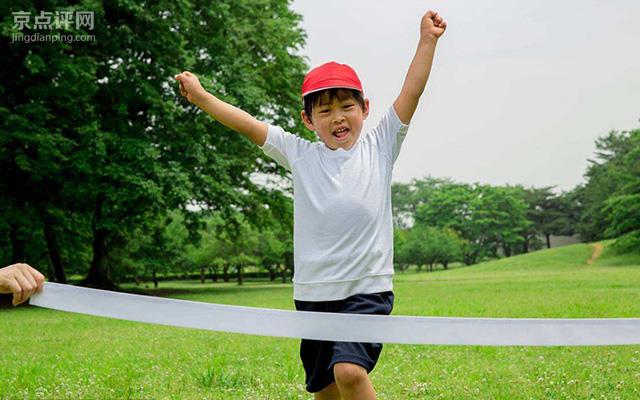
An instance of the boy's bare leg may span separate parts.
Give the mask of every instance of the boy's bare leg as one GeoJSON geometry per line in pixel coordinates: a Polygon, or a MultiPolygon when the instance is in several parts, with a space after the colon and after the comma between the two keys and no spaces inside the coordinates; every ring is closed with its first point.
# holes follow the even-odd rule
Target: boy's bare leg
{"type": "Polygon", "coordinates": [[[314,394],[314,400],[342,400],[341,396],[337,386],[335,382],[326,387],[320,391],[314,394]]]}
{"type": "Polygon", "coordinates": [[[334,374],[337,386],[341,395],[344,400],[350,400],[354,399],[361,400],[376,400],[376,394],[367,372],[366,369],[359,365],[346,362],[342,362],[334,364],[334,374]]]}

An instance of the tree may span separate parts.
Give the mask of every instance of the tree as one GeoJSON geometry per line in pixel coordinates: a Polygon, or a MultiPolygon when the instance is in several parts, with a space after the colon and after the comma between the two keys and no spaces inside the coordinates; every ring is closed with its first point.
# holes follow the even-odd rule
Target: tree
{"type": "Polygon", "coordinates": [[[617,159],[613,163],[616,167],[620,185],[617,189],[605,202],[603,211],[608,225],[604,235],[618,238],[614,244],[619,251],[632,251],[640,249],[640,129],[632,131],[620,133],[626,146],[617,159]]]}
{"type": "MultiPolygon", "coordinates": [[[[209,271],[212,282],[217,282],[218,276],[218,271],[227,263],[225,250],[227,247],[225,242],[217,237],[215,229],[211,230],[207,228],[200,232],[200,239],[197,245],[189,245],[187,248],[187,257],[195,267],[199,270],[201,283],[204,284],[206,279],[206,272],[209,271]]],[[[206,226],[211,226],[208,222],[206,226]]]]}
{"type": "Polygon", "coordinates": [[[526,206],[519,194],[519,189],[512,187],[494,187],[487,185],[477,187],[478,194],[472,201],[470,205],[472,212],[472,228],[475,232],[474,237],[494,257],[498,257],[498,249],[501,248],[506,256],[510,256],[514,248],[523,242],[523,234],[531,224],[526,218],[526,206]]]}
{"type": "Polygon", "coordinates": [[[257,252],[260,259],[260,264],[269,272],[270,280],[274,281],[278,272],[283,268],[285,245],[281,240],[278,234],[279,232],[271,228],[265,228],[263,231],[258,233],[257,252]]]}
{"type": "Polygon", "coordinates": [[[463,247],[465,243],[454,230],[446,228],[438,232],[436,238],[437,244],[435,261],[441,264],[445,270],[448,269],[448,266],[451,262],[460,261],[462,258],[463,247]]]}
{"type": "Polygon", "coordinates": [[[133,276],[137,283],[150,277],[157,289],[159,282],[159,274],[176,274],[189,271],[191,264],[186,257],[186,247],[188,243],[188,232],[184,224],[184,217],[180,211],[172,211],[165,220],[159,220],[149,229],[137,229],[134,234],[125,241],[120,243],[111,243],[110,262],[114,264],[116,274],[113,279],[120,281],[127,277],[133,276]]]}
{"type": "Polygon", "coordinates": [[[640,214],[638,210],[638,204],[640,192],[640,168],[639,164],[640,152],[640,130],[633,130],[620,132],[612,131],[607,135],[596,140],[596,151],[595,158],[590,160],[585,176],[587,180],[585,184],[575,188],[573,195],[580,209],[580,221],[578,225],[578,230],[582,238],[590,241],[619,237],[614,246],[623,251],[640,248],[640,214]]]}
{"type": "Polygon", "coordinates": [[[282,283],[287,283],[287,271],[293,276],[294,272],[293,251],[293,224],[294,220],[293,215],[294,214],[292,192],[288,187],[285,191],[279,192],[274,191],[270,193],[269,206],[269,214],[271,222],[269,226],[273,231],[275,235],[274,239],[279,244],[273,247],[275,250],[271,255],[270,261],[275,262],[280,273],[282,283]]]}
{"type": "Polygon", "coordinates": [[[458,232],[465,237],[471,236],[471,232],[469,223],[472,217],[472,211],[470,208],[472,201],[477,195],[473,186],[467,184],[454,182],[450,180],[439,180],[432,179],[423,183],[419,195],[422,200],[417,207],[415,216],[416,222],[427,226],[431,226],[443,228],[450,228],[458,232]]]}
{"type": "Polygon", "coordinates": [[[547,248],[551,248],[550,235],[572,235],[574,231],[572,217],[572,203],[569,197],[564,194],[558,195],[553,192],[553,187],[536,188],[532,187],[527,189],[522,189],[523,198],[527,206],[526,217],[531,223],[529,229],[525,230],[523,237],[524,241],[523,246],[523,251],[527,252],[532,244],[536,248],[536,240],[538,235],[544,235],[547,248]]]}
{"type": "Polygon", "coordinates": [[[401,272],[405,272],[413,261],[410,257],[407,246],[408,233],[408,229],[394,229],[394,253],[393,257],[394,261],[394,266],[401,272]]]}
{"type": "Polygon", "coordinates": [[[451,262],[459,260],[462,255],[462,242],[457,234],[451,229],[444,229],[416,224],[407,232],[406,236],[403,240],[401,254],[400,255],[403,262],[416,264],[420,270],[422,265],[428,265],[429,271],[433,271],[434,264],[439,263],[446,269],[451,262]]]}
{"type": "MultiPolygon", "coordinates": [[[[11,34],[16,33],[9,17],[2,22],[0,82],[0,109],[2,134],[0,155],[2,200],[1,216],[6,222],[4,231],[14,259],[24,259],[33,228],[45,230],[51,260],[60,268],[55,252],[66,242],[55,238],[70,228],[69,219],[86,224],[78,233],[88,233],[90,261],[85,285],[114,288],[113,276],[118,265],[109,255],[111,245],[124,242],[139,229],[151,229],[157,220],[165,219],[169,210],[183,210],[192,241],[196,239],[202,213],[189,213],[187,206],[197,205],[202,211],[218,211],[234,225],[233,213],[242,211],[255,226],[262,225],[271,190],[254,185],[249,176],[255,172],[287,176],[286,172],[244,138],[214,122],[178,97],[172,75],[187,68],[199,74],[205,87],[225,99],[270,122],[304,133],[304,127],[298,118],[299,100],[298,88],[307,65],[296,52],[304,43],[304,34],[298,25],[301,17],[288,9],[288,1],[235,2],[162,1],[141,6],[137,1],[83,4],[73,8],[95,12],[95,29],[91,31],[72,29],[72,33],[94,34],[96,38],[93,43],[10,43],[11,34]],[[61,212],[72,217],[60,219],[61,212]]],[[[6,5],[4,16],[20,10],[39,12],[36,6],[6,5]]]]}
{"type": "MultiPolygon", "coordinates": [[[[78,138],[91,130],[95,120],[94,106],[90,100],[98,88],[91,74],[95,67],[95,61],[86,56],[86,47],[74,46],[64,42],[11,43],[11,35],[20,33],[10,16],[12,11],[27,11],[37,15],[36,4],[3,2],[0,6],[5,17],[0,23],[0,52],[3,61],[0,65],[0,129],[0,218],[7,224],[3,234],[8,237],[9,257],[3,257],[5,261],[27,261],[36,265],[53,265],[47,272],[51,281],[66,282],[63,263],[68,253],[74,262],[85,259],[85,246],[77,246],[72,252],[65,244],[75,245],[78,238],[86,239],[87,229],[82,229],[79,224],[86,224],[89,220],[69,212],[75,202],[70,193],[75,186],[65,181],[71,166],[81,162],[75,145],[78,138]]],[[[60,33],[56,28],[46,33],[60,33]]]]}
{"type": "Polygon", "coordinates": [[[526,207],[522,199],[518,188],[508,187],[494,187],[487,185],[472,185],[453,182],[449,180],[432,181],[428,195],[417,208],[415,217],[416,224],[453,229],[464,240],[463,251],[463,259],[465,263],[470,264],[474,263],[486,256],[498,257],[498,248],[503,249],[504,255],[510,255],[515,247],[523,241],[522,236],[530,223],[526,220],[525,211],[526,207]]]}

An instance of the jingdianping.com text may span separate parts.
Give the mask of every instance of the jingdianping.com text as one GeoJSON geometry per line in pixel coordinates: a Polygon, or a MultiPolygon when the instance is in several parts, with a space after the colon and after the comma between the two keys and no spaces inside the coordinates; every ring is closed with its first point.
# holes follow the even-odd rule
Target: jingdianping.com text
{"type": "Polygon", "coordinates": [[[41,42],[63,42],[67,43],[82,42],[91,42],[95,41],[95,35],[83,35],[61,34],[48,34],[34,33],[32,34],[13,34],[11,43],[22,42],[22,43],[41,42]]]}

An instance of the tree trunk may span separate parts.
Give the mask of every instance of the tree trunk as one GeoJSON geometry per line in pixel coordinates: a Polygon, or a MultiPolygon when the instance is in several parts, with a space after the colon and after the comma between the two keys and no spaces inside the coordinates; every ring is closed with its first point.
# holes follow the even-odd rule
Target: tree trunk
{"type": "Polygon", "coordinates": [[[212,282],[216,283],[217,281],[217,267],[210,267],[209,269],[211,276],[212,282]]]}
{"type": "Polygon", "coordinates": [[[550,249],[551,247],[550,238],[550,234],[546,233],[548,234],[545,234],[546,238],[547,248],[550,249]]]}
{"type": "Polygon", "coordinates": [[[83,286],[115,290],[117,285],[110,279],[107,263],[106,245],[107,231],[100,229],[94,230],[93,251],[93,256],[90,268],[86,278],[80,283],[83,286]]]}
{"type": "Polygon", "coordinates": [[[20,227],[16,225],[11,225],[10,231],[10,235],[12,246],[12,263],[20,263],[25,262],[26,257],[25,254],[25,243],[24,239],[20,233],[20,227]]]}
{"type": "Polygon", "coordinates": [[[158,286],[158,282],[156,270],[154,270],[152,271],[152,275],[154,286],[154,288],[157,288],[158,286]]]}
{"type": "Polygon", "coordinates": [[[53,277],[54,282],[66,284],[66,278],[60,255],[58,243],[55,234],[53,226],[54,226],[54,222],[52,216],[47,213],[44,218],[44,234],[47,245],[49,257],[53,267],[54,276],[53,277]]]}
{"type": "Polygon", "coordinates": [[[448,268],[448,261],[444,261],[446,262],[443,262],[443,266],[446,271],[448,268]]]}
{"type": "Polygon", "coordinates": [[[503,244],[503,250],[506,257],[510,257],[511,255],[511,246],[507,244],[503,244]]]}
{"type": "Polygon", "coordinates": [[[85,286],[113,290],[117,288],[115,284],[111,279],[108,268],[107,261],[106,241],[109,233],[104,229],[98,228],[98,222],[101,218],[103,196],[99,195],[96,201],[96,206],[92,222],[93,238],[93,256],[90,268],[86,278],[79,284],[85,286]]]}
{"type": "Polygon", "coordinates": [[[277,265],[271,265],[266,268],[268,270],[270,278],[270,281],[275,281],[276,277],[276,271],[277,265]]]}
{"type": "Polygon", "coordinates": [[[286,252],[285,255],[285,261],[286,269],[289,269],[291,272],[292,276],[293,276],[295,272],[294,257],[292,252],[286,252]]]}
{"type": "Polygon", "coordinates": [[[280,265],[281,273],[282,283],[286,283],[286,272],[287,270],[286,265],[280,265]]]}
{"type": "Polygon", "coordinates": [[[201,284],[204,284],[205,282],[205,268],[206,267],[202,266],[200,268],[200,278],[201,284]]]}
{"type": "Polygon", "coordinates": [[[228,272],[229,268],[229,264],[225,264],[223,268],[223,278],[224,282],[229,282],[230,279],[229,276],[228,272]]]}
{"type": "Polygon", "coordinates": [[[240,265],[238,265],[237,268],[237,273],[238,285],[243,285],[243,267],[240,265]]]}

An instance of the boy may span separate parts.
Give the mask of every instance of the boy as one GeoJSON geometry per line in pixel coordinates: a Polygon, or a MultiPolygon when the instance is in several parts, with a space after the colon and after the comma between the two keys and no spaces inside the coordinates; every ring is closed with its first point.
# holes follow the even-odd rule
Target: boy
{"type": "MultiPolygon", "coordinates": [[[[362,124],[369,114],[369,100],[363,97],[362,85],[355,72],[348,66],[331,62],[317,67],[306,75],[302,87],[304,106],[301,116],[307,128],[316,132],[321,142],[310,142],[269,124],[259,121],[247,113],[216,98],[201,87],[197,78],[189,72],[176,75],[182,95],[223,124],[245,135],[268,155],[292,172],[294,191],[294,299],[297,310],[373,314],[390,314],[393,306],[392,277],[393,234],[390,193],[392,168],[429,75],[437,41],[446,29],[446,23],[436,12],[428,11],[421,20],[419,43],[400,94],[375,129],[361,137],[362,124]]],[[[308,340],[302,339],[300,353],[306,375],[306,390],[315,394],[315,399],[375,399],[376,394],[368,375],[374,368],[382,349],[381,343],[352,343],[308,340]]]]}

